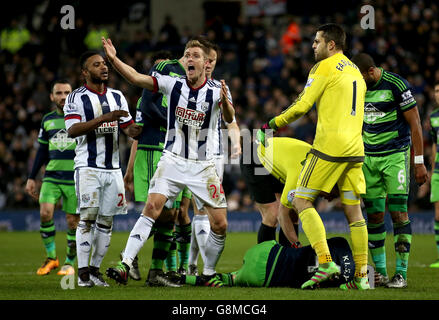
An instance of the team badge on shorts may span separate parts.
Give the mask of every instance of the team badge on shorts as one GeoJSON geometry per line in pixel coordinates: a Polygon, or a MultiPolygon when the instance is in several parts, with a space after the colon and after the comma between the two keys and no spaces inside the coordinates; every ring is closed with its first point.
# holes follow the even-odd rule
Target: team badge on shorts
{"type": "Polygon", "coordinates": [[[85,203],[90,201],[90,195],[88,194],[82,194],[81,199],[84,203],[85,201],[85,203]]]}

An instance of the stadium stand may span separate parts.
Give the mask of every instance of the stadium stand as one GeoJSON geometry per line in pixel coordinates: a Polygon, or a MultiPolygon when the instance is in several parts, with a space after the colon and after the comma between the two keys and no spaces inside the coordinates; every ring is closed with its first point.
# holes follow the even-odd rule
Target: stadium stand
{"type": "MultiPolygon", "coordinates": [[[[439,14],[439,5],[434,1],[412,1],[408,3],[394,0],[375,3],[375,30],[364,30],[359,26],[360,3],[347,7],[343,13],[307,15],[299,14],[288,6],[289,15],[274,17],[250,17],[230,23],[208,20],[205,24],[204,34],[223,48],[214,76],[219,79],[224,78],[231,88],[240,129],[256,129],[291,103],[303,89],[307,75],[314,62],[311,46],[316,26],[326,22],[335,22],[343,25],[348,34],[347,56],[360,52],[370,53],[379,65],[406,78],[413,86],[423,126],[425,156],[428,160],[431,145],[428,114],[436,107],[433,98],[433,84],[439,80],[439,22],[436,18],[439,14]]],[[[113,38],[121,58],[139,71],[146,72],[150,66],[149,54],[160,49],[170,49],[177,57],[182,52],[184,42],[195,32],[184,26],[175,25],[168,16],[160,32],[154,35],[142,22],[127,22],[129,6],[116,13],[100,14],[101,20],[82,11],[77,15],[76,29],[67,31],[59,28],[60,19],[59,8],[49,1],[38,1],[22,15],[12,10],[8,16],[2,16],[0,39],[0,209],[38,208],[38,204],[25,194],[24,186],[37,149],[37,136],[42,116],[51,109],[49,97],[50,82],[58,78],[68,78],[75,88],[82,84],[77,66],[80,53],[92,45],[93,32],[107,32],[113,38]]],[[[229,164],[225,170],[224,185],[231,211],[255,211],[238,166],[229,164]]],[[[312,112],[305,117],[283,130],[280,134],[312,142],[317,115],[312,112]]],[[[431,210],[429,199],[429,184],[420,188],[412,184],[409,210],[431,210]]],[[[120,89],[128,99],[132,114],[141,90],[127,84],[116,72],[112,72],[109,86],[120,89]]],[[[121,134],[122,164],[128,159],[129,140],[121,134]]],[[[79,1],[72,1],[73,5],[80,7],[79,1]]]]}

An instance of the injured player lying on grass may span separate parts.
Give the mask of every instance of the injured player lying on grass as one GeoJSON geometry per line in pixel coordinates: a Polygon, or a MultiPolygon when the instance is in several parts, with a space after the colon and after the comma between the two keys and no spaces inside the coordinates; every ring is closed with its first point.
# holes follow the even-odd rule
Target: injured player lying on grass
{"type": "MultiPolygon", "coordinates": [[[[245,253],[244,258],[243,265],[239,270],[229,273],[219,273],[207,284],[201,280],[199,276],[186,275],[181,277],[181,284],[186,284],[198,286],[208,285],[212,287],[234,286],[247,287],[285,287],[300,288],[303,282],[310,278],[318,268],[318,263],[315,252],[310,245],[299,248],[285,247],[273,240],[263,242],[252,247],[245,253]]],[[[341,237],[335,237],[327,240],[334,261],[340,268],[340,274],[326,281],[319,284],[319,288],[326,287],[338,287],[342,284],[350,281],[353,279],[355,267],[351,249],[346,239],[341,237]]]]}

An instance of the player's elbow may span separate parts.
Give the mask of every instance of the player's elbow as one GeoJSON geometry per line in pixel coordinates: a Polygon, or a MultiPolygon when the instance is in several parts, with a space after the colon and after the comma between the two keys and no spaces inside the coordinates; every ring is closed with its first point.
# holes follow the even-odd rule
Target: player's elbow
{"type": "Polygon", "coordinates": [[[74,125],[67,130],[68,136],[68,137],[73,138],[75,138],[79,136],[79,134],[75,127],[75,125],[74,125]]]}

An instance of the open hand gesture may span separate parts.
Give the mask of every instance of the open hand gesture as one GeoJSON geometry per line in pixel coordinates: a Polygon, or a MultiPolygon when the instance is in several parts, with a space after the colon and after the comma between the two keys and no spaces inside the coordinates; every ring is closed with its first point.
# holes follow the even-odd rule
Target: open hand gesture
{"type": "Polygon", "coordinates": [[[106,39],[103,37],[101,38],[102,42],[103,48],[107,57],[110,61],[110,62],[114,60],[116,56],[116,49],[112,43],[111,39],[110,38],[106,39]]]}

